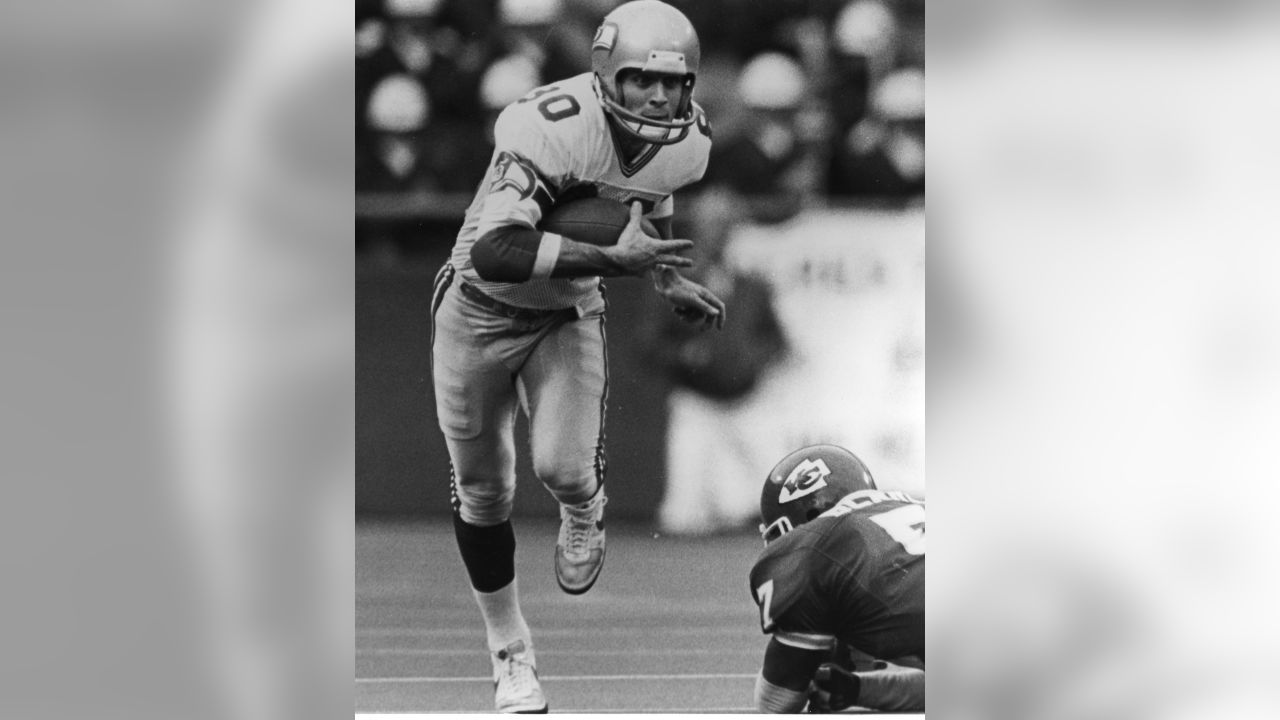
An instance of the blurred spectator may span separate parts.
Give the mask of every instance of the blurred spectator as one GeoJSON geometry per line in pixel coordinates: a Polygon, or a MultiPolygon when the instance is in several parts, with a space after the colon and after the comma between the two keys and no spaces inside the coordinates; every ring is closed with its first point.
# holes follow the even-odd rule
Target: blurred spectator
{"type": "Polygon", "coordinates": [[[591,40],[601,15],[594,15],[584,20],[568,12],[562,0],[500,0],[498,5],[499,33],[499,44],[508,56],[522,56],[528,59],[543,78],[562,78],[574,76],[590,69],[590,56],[591,40]]]}
{"type": "Polygon", "coordinates": [[[705,180],[709,185],[725,184],[738,194],[750,196],[749,217],[760,222],[776,222],[793,216],[801,206],[801,190],[805,185],[802,140],[796,121],[810,84],[799,64],[793,59],[780,53],[765,53],[751,60],[742,70],[735,86],[744,111],[733,134],[716,138],[705,180]]]}
{"type": "Polygon", "coordinates": [[[683,11],[699,30],[705,53],[707,49],[732,50],[740,62],[764,52],[798,52],[795,26],[814,19],[824,23],[840,8],[841,0],[771,0],[765,3],[754,0],[677,0],[671,3],[683,11]]]}
{"type": "MultiPolygon", "coordinates": [[[[909,132],[915,120],[893,119],[906,134],[893,134],[892,150],[864,152],[877,122],[857,127],[870,115],[872,95],[898,67],[923,67],[923,0],[780,0],[764,3],[735,0],[676,0],[703,34],[705,73],[699,78],[698,97],[707,109],[717,135],[709,182],[731,182],[740,193],[774,195],[769,202],[751,205],[757,221],[777,221],[791,216],[828,180],[835,195],[910,194],[923,184],[914,178],[913,148],[922,147],[922,133],[909,132]],[[868,185],[865,174],[881,179],[868,185]],[[849,150],[851,133],[859,138],[849,150]]],[[[419,147],[425,177],[434,178],[429,193],[469,193],[488,163],[487,116],[519,87],[535,87],[548,78],[570,76],[589,68],[588,44],[600,16],[620,3],[616,0],[356,0],[356,144],[366,145],[365,135],[380,132],[368,126],[369,101],[376,86],[389,75],[407,74],[424,87],[431,114],[419,147]]],[[[424,213],[448,205],[423,199],[424,213]]]]}
{"type": "Polygon", "coordinates": [[[831,56],[830,69],[832,86],[830,112],[837,133],[842,135],[861,120],[867,111],[871,88],[876,80],[890,71],[894,61],[894,40],[898,35],[898,24],[893,14],[886,5],[878,0],[853,0],[844,7],[835,19],[831,29],[831,56]]]}
{"type": "Polygon", "coordinates": [[[493,128],[498,115],[508,105],[518,100],[530,91],[542,84],[540,73],[535,63],[524,55],[509,55],[495,61],[488,67],[482,79],[480,89],[481,103],[486,112],[485,123],[485,136],[490,148],[494,143],[493,128]]]}
{"type": "Polygon", "coordinates": [[[367,190],[433,189],[432,168],[423,162],[424,148],[423,131],[429,120],[431,108],[426,91],[414,77],[406,74],[393,74],[382,79],[372,91],[366,108],[367,124],[371,130],[357,149],[357,187],[367,190]]]}
{"type": "Polygon", "coordinates": [[[924,193],[925,154],[924,139],[924,76],[921,70],[909,68],[892,72],[877,84],[873,92],[868,114],[844,134],[832,155],[829,189],[832,194],[889,197],[913,197],[924,193]]]}
{"type": "Polygon", "coordinates": [[[880,0],[853,0],[844,7],[836,18],[832,30],[833,50],[839,55],[852,58],[859,58],[867,65],[869,77],[876,78],[883,76],[895,63],[899,28],[897,19],[890,7],[880,0]]]}
{"type": "Polygon", "coordinates": [[[693,252],[697,264],[688,276],[707,287],[732,308],[732,318],[719,333],[704,332],[669,313],[655,309],[646,332],[651,361],[673,384],[669,405],[666,491],[658,512],[659,525],[666,533],[699,534],[752,526],[757,518],[760,467],[768,467],[770,449],[754,439],[776,429],[761,426],[759,413],[744,413],[744,401],[749,398],[764,373],[785,354],[786,341],[774,309],[772,289],[764,279],[740,272],[725,263],[725,252],[745,212],[744,200],[727,187],[713,187],[694,198],[688,212],[692,227],[678,235],[698,238],[693,252]]]}

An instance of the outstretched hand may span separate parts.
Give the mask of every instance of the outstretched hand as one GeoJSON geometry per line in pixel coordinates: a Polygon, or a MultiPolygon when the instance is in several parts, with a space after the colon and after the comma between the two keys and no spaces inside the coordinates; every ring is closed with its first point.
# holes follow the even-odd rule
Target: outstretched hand
{"type": "Polygon", "coordinates": [[[610,257],[621,269],[630,274],[642,274],[659,264],[677,267],[688,267],[693,265],[692,259],[677,254],[693,248],[693,241],[678,239],[666,240],[655,238],[645,234],[641,223],[642,211],[640,202],[636,201],[631,205],[629,221],[619,236],[617,243],[608,249],[610,257]]]}
{"type": "Polygon", "coordinates": [[[711,291],[699,284],[672,272],[671,280],[657,289],[673,307],[673,311],[684,321],[693,324],[700,324],[704,330],[712,326],[722,330],[726,315],[725,304],[711,291]]]}

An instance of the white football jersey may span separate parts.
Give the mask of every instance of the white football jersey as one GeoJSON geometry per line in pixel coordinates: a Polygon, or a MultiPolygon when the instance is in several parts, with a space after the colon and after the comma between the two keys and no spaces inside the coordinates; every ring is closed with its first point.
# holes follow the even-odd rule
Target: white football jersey
{"type": "Polygon", "coordinates": [[[588,72],[536,89],[502,111],[495,126],[495,151],[490,167],[468,209],[450,259],[462,278],[492,297],[512,305],[533,308],[563,308],[581,304],[597,293],[598,277],[537,279],[519,283],[488,282],[477,277],[469,255],[476,240],[495,228],[505,225],[518,225],[534,229],[555,202],[580,197],[600,196],[628,203],[640,199],[649,218],[669,217],[674,209],[671,193],[700,179],[707,168],[712,134],[702,109],[695,106],[697,121],[677,144],[651,145],[631,163],[626,163],[609,127],[593,74],[588,72]]]}

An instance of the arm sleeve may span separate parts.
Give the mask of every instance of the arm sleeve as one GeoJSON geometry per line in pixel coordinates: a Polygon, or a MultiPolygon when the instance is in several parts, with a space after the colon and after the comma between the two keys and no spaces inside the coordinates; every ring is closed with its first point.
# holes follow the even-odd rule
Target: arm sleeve
{"type": "Polygon", "coordinates": [[[565,239],[556,233],[546,233],[513,225],[494,228],[476,241],[471,250],[471,261],[478,275],[484,280],[499,282],[520,282],[551,277],[565,239]]]}
{"type": "Polygon", "coordinates": [[[480,277],[489,281],[518,283],[533,279],[598,276],[615,277],[630,274],[609,253],[608,248],[577,242],[561,235],[513,226],[502,226],[487,233],[472,246],[470,253],[473,266],[480,277]]]}
{"type": "Polygon", "coordinates": [[[818,667],[830,655],[829,651],[801,649],[779,642],[778,637],[773,637],[767,647],[761,672],[762,677],[770,683],[777,686],[800,692],[806,691],[818,667]]]}

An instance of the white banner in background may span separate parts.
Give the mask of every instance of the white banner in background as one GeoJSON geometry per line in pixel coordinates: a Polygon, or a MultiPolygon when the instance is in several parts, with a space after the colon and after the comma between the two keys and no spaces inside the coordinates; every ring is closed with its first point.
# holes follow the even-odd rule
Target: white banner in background
{"type": "Polygon", "coordinates": [[[923,496],[925,488],[925,211],[919,210],[848,210],[807,213],[778,226],[743,228],[729,249],[731,263],[769,279],[775,289],[777,309],[792,350],[788,360],[767,377],[744,410],[758,415],[761,447],[771,447],[776,459],[806,444],[832,443],[847,447],[865,461],[881,487],[905,490],[923,496]]]}

